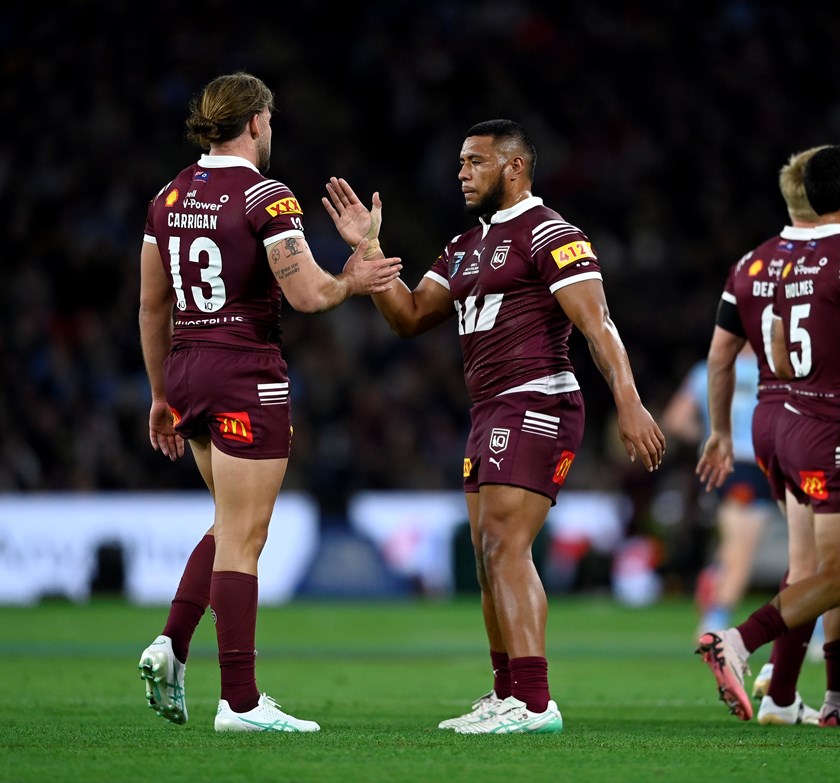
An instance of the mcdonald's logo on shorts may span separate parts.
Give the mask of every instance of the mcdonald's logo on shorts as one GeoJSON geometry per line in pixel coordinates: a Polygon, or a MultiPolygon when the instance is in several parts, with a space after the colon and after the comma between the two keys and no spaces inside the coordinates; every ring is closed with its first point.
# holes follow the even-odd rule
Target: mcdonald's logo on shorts
{"type": "Polygon", "coordinates": [[[563,485],[565,481],[570,468],[575,458],[575,454],[569,450],[564,450],[561,455],[561,457],[556,466],[552,480],[555,483],[561,486],[563,485]]]}
{"type": "Polygon", "coordinates": [[[242,411],[240,412],[227,412],[214,414],[214,418],[219,422],[219,432],[223,438],[249,443],[253,443],[253,432],[251,426],[250,418],[247,412],[242,411]]]}
{"type": "Polygon", "coordinates": [[[180,422],[182,418],[178,411],[172,407],[168,405],[172,420],[173,426],[177,426],[180,422]]]}
{"type": "Polygon", "coordinates": [[[464,458],[463,465],[463,477],[467,478],[471,475],[472,471],[472,463],[470,458],[464,458]]]}
{"type": "Polygon", "coordinates": [[[824,500],[828,499],[828,494],[825,475],[825,471],[800,471],[800,487],[805,494],[819,500],[824,500]]]}

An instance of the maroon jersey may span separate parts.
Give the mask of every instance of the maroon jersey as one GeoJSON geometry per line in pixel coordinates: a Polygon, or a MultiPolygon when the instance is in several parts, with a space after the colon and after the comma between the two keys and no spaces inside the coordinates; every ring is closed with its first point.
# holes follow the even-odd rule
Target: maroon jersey
{"type": "Polygon", "coordinates": [[[267,263],[266,246],[281,239],[303,236],[302,211],[291,190],[280,182],[263,177],[249,161],[239,157],[203,155],[199,162],[186,168],[150,202],[143,241],[158,245],[164,268],[177,295],[173,345],[197,341],[247,347],[280,345],[281,289],[267,263]]]}
{"type": "Polygon", "coordinates": [[[757,358],[759,374],[758,396],[760,400],[776,398],[781,399],[787,397],[787,384],[779,380],[774,373],[771,349],[771,327],[776,290],[783,268],[800,254],[813,235],[813,229],[786,226],[779,235],[769,239],[747,254],[731,267],[719,305],[716,322],[721,327],[748,340],[757,358]]]}
{"type": "Polygon", "coordinates": [[[840,223],[815,227],[813,238],[796,258],[788,262],[783,269],[777,292],[776,309],[783,322],[786,344],[796,377],[790,382],[789,403],[801,414],[836,422],[840,413],[840,351],[837,344],[837,336],[840,332],[840,223]]]}
{"type": "Polygon", "coordinates": [[[513,390],[559,393],[579,389],[568,354],[568,339],[573,325],[554,297],[555,290],[588,279],[601,280],[600,267],[587,237],[556,212],[544,206],[540,198],[531,197],[508,209],[495,213],[490,220],[451,240],[426,276],[449,289],[455,306],[464,361],[466,382],[473,403],[513,390]]]}

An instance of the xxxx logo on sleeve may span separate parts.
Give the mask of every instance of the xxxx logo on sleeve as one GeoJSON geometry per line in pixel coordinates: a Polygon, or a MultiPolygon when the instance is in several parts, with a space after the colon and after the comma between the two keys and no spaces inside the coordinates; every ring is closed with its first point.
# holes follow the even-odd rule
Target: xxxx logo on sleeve
{"type": "Polygon", "coordinates": [[[290,214],[302,215],[302,210],[296,198],[288,197],[274,202],[265,208],[270,215],[275,216],[290,214]]]}
{"type": "Polygon", "coordinates": [[[214,418],[218,422],[220,435],[224,438],[247,443],[253,443],[253,434],[249,414],[243,411],[238,412],[226,412],[214,414],[214,418]]]}

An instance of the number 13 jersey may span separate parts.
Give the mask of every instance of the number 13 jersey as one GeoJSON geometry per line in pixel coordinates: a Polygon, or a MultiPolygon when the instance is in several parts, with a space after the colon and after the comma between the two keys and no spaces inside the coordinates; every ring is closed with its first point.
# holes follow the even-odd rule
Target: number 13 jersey
{"type": "Polygon", "coordinates": [[[302,210],[290,189],[280,182],[265,177],[248,161],[240,157],[203,155],[199,161],[183,170],[155,196],[148,208],[143,241],[156,244],[176,296],[173,347],[181,343],[197,341],[244,347],[280,346],[281,290],[268,265],[266,246],[283,239],[303,238],[302,210]]]}

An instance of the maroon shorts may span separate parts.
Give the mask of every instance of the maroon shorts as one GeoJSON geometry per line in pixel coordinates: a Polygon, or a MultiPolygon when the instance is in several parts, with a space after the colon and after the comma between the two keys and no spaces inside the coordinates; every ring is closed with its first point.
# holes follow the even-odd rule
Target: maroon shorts
{"type": "Polygon", "coordinates": [[[797,414],[785,408],[779,416],[776,431],[776,440],[778,457],[787,485],[800,503],[810,504],[815,514],[840,513],[840,423],[797,414]]]}
{"type": "Polygon", "coordinates": [[[545,495],[555,504],[558,491],[563,484],[582,440],[584,425],[584,401],[580,391],[552,395],[530,392],[520,392],[500,395],[476,404],[470,411],[472,423],[464,460],[464,492],[477,492],[481,484],[501,484],[517,486],[545,495]]]}
{"type": "Polygon", "coordinates": [[[208,434],[216,447],[224,453],[241,458],[260,459],[287,458],[290,452],[291,424],[289,385],[286,365],[278,349],[260,350],[210,345],[194,344],[174,350],[165,360],[164,369],[167,400],[175,415],[175,430],[186,439],[208,434]]]}
{"type": "Polygon", "coordinates": [[[761,399],[755,408],[752,421],[752,435],[754,452],[757,463],[766,476],[770,486],[770,491],[773,499],[784,502],[785,498],[785,480],[780,467],[776,449],[776,427],[784,405],[784,398],[765,401],[761,399]]]}

